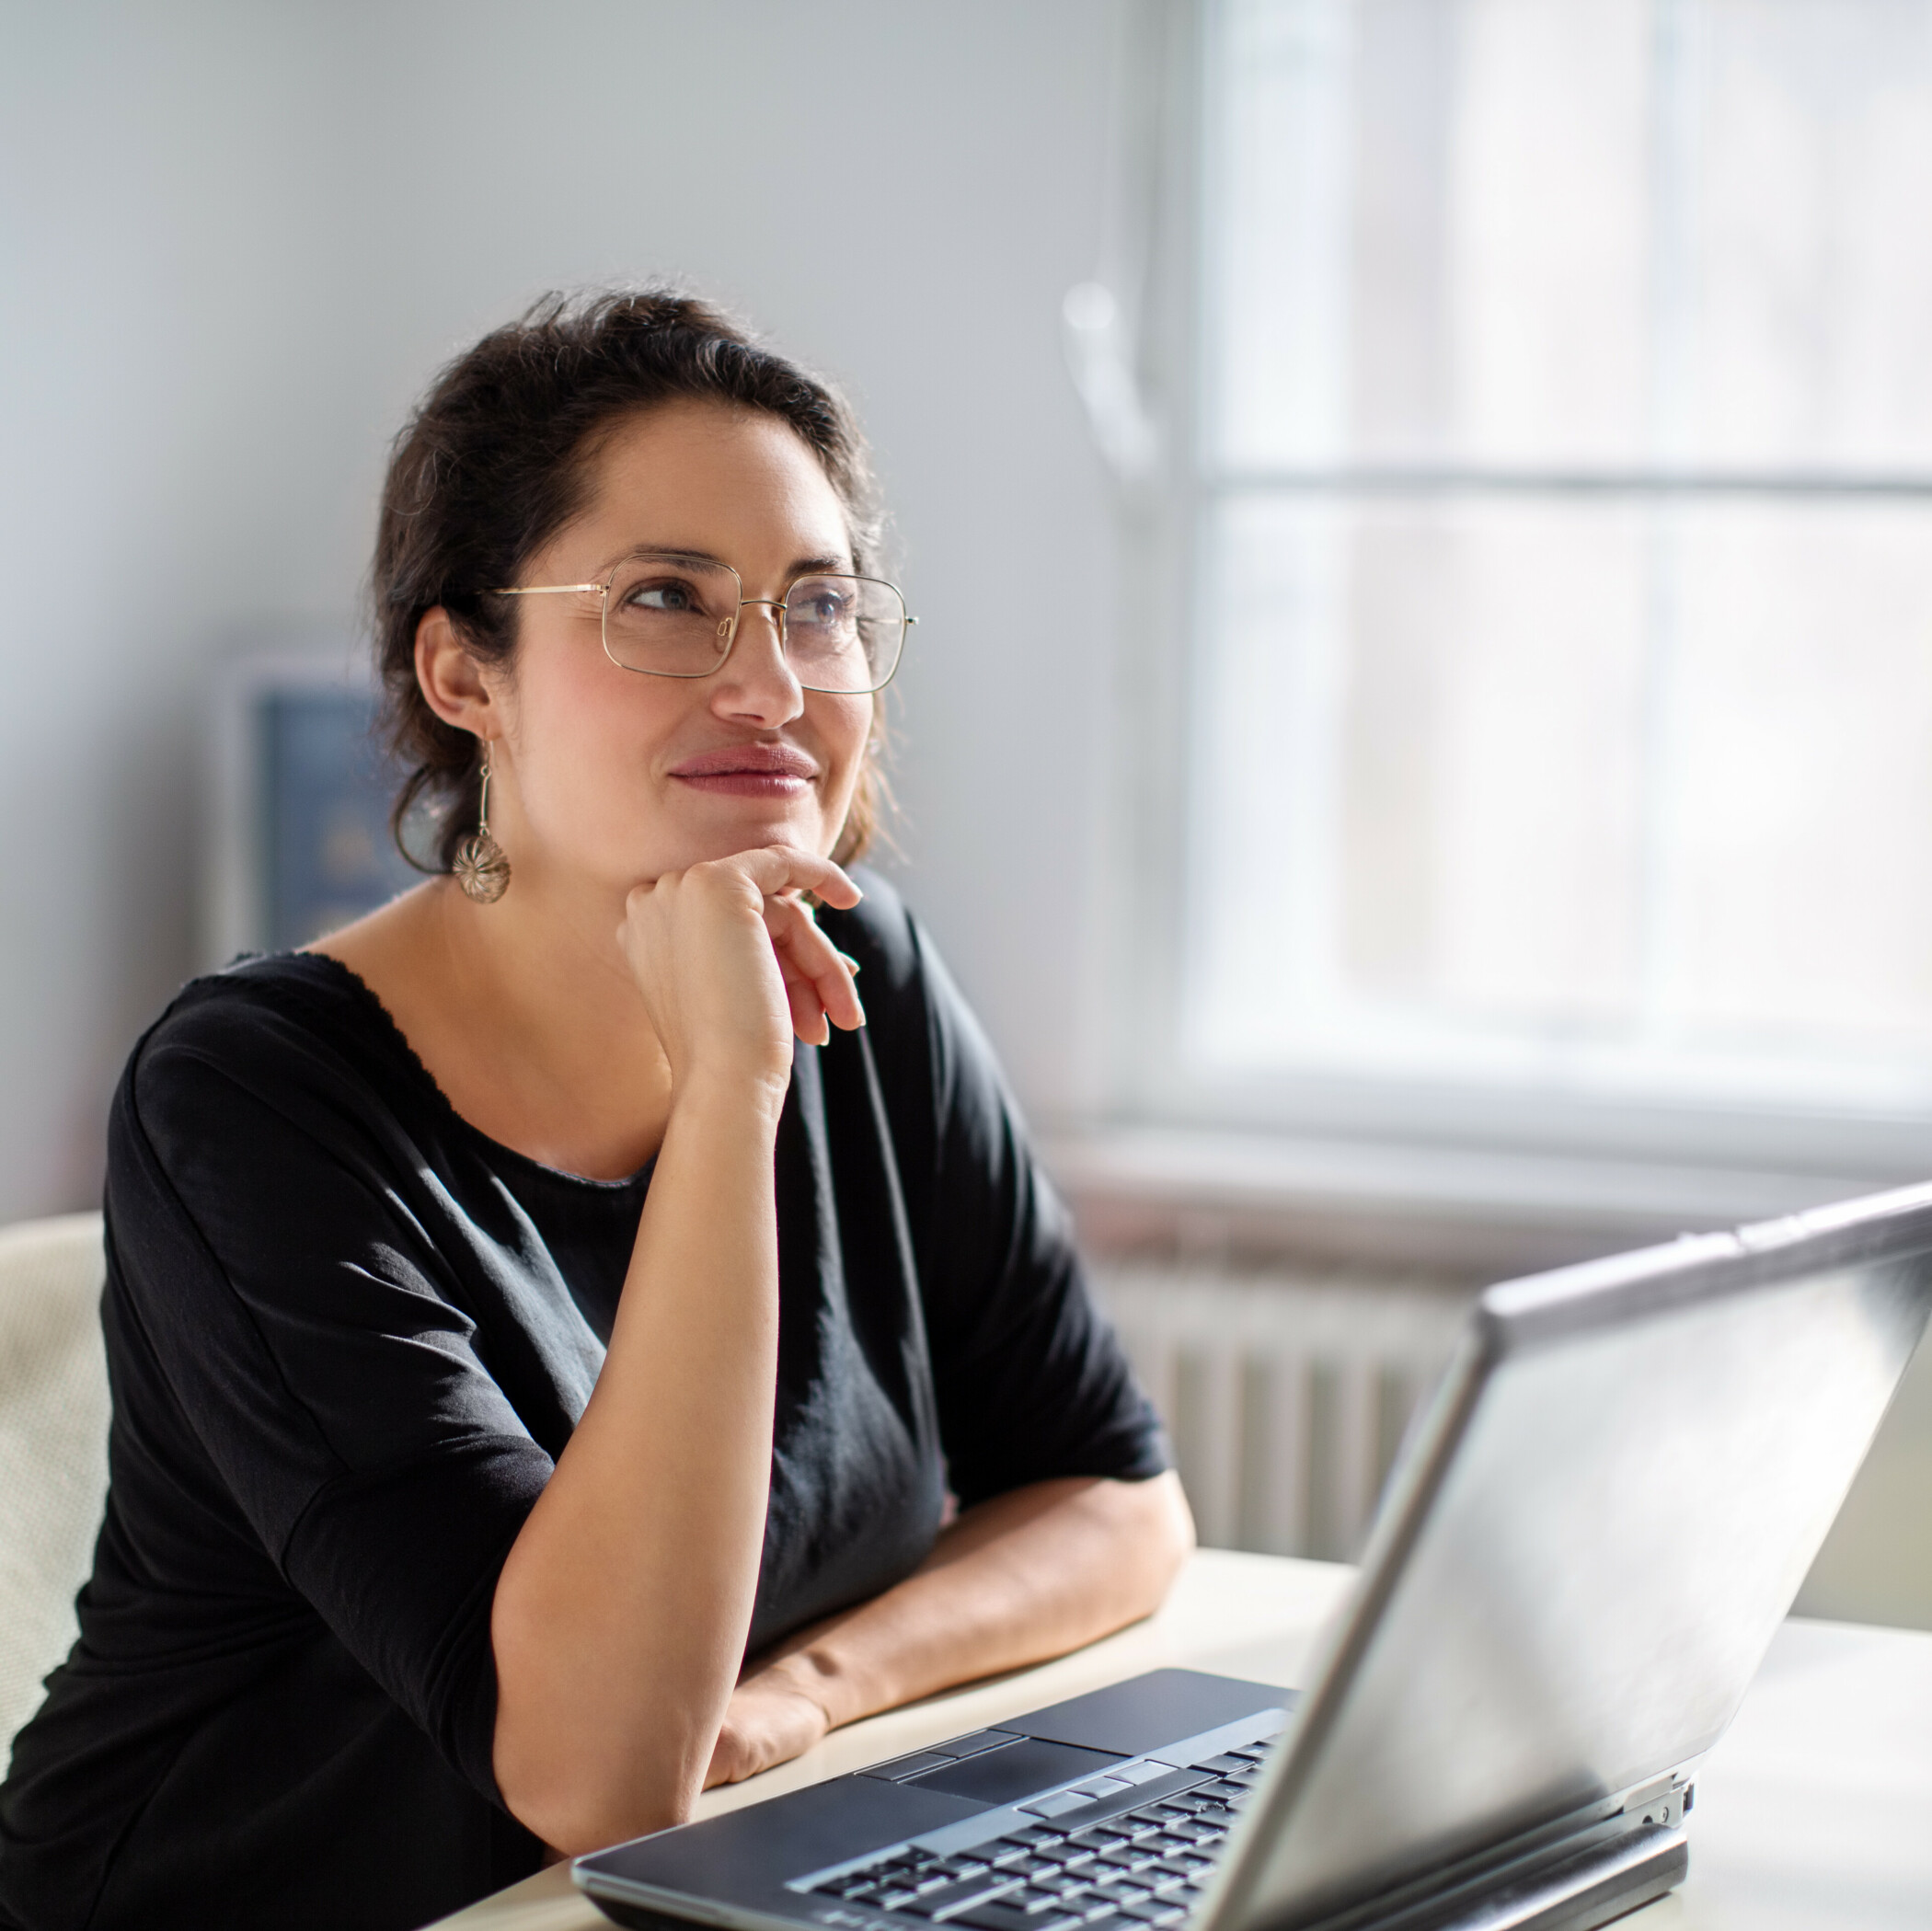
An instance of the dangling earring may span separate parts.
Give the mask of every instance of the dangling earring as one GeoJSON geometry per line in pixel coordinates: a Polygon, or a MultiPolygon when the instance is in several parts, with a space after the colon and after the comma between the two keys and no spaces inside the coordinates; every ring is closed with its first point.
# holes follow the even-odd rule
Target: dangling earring
{"type": "Polygon", "coordinates": [[[512,868],[507,856],[490,833],[488,816],[489,787],[491,772],[489,749],[486,745],[481,770],[481,793],[477,830],[461,844],[454,858],[453,872],[463,891],[472,901],[484,904],[494,903],[502,897],[510,882],[512,868]]]}

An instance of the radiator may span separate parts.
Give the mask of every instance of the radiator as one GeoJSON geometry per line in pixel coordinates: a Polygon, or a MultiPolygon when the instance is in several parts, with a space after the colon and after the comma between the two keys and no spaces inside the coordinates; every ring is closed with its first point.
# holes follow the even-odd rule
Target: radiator
{"type": "Polygon", "coordinates": [[[1294,1272],[1245,1273],[1170,1261],[1103,1263],[1095,1271],[1096,1289],[1169,1431],[1202,1545],[1332,1559],[1355,1558],[1406,1428],[1448,1360],[1470,1297],[1463,1283],[1381,1274],[1294,1272]]]}

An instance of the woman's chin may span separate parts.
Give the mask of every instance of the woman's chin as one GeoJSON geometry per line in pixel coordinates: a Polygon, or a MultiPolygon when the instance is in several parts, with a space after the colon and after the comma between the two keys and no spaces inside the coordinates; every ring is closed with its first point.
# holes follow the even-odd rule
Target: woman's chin
{"type": "Polygon", "coordinates": [[[769,845],[784,845],[816,852],[828,851],[831,842],[818,815],[767,813],[720,814],[713,822],[692,827],[673,842],[668,862],[658,868],[661,870],[678,870],[769,845]]]}

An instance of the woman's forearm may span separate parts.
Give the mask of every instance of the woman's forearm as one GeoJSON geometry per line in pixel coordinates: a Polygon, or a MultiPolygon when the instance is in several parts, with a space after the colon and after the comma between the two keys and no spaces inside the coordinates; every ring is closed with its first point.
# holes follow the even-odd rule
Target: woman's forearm
{"type": "MultiPolygon", "coordinates": [[[[878,1597],[797,1636],[758,1663],[738,1692],[753,1726],[759,1696],[793,1695],[811,1700],[832,1728],[967,1681],[1046,1660],[1111,1632],[1156,1609],[1193,1543],[1193,1524],[1177,1477],[1170,1474],[1139,1483],[1086,1478],[1040,1482],[990,1500],[962,1513],[912,1577],[878,1597]]],[[[750,1774],[778,1755],[756,1750],[754,1737],[734,1760],[713,1764],[712,1781],[750,1774]]]]}
{"type": "Polygon", "coordinates": [[[774,1155],[778,1121],[791,1080],[794,1036],[819,1042],[864,1020],[846,964],[793,894],[810,891],[835,906],[856,905],[859,890],[826,857],[776,844],[665,873],[628,890],[616,937],[670,1080],[671,1106],[606,1354],[592,1397],[506,1560],[492,1601],[491,1638],[499,1688],[492,1768],[510,1810],[552,1847],[581,1851],[680,1821],[701,1787],[732,1692],[752,1615],[767,1512],[776,1380],[778,1270],[774,1155]]]}
{"type": "Polygon", "coordinates": [[[491,1626],[499,1684],[494,1766],[505,1803],[544,1841],[567,1851],[587,1849],[679,1820],[700,1788],[740,1664],[753,1600],[766,1512],[776,1380],[777,1282],[773,1160],[776,1112],[740,1089],[680,1094],[659,1156],[605,1361],[588,1408],[509,1556],[496,1591],[491,1626]]]}

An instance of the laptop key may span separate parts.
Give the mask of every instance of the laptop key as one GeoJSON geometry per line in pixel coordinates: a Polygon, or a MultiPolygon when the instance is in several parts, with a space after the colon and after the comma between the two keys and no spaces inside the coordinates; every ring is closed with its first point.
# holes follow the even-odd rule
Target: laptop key
{"type": "Polygon", "coordinates": [[[1061,1911],[1033,1915],[1003,1902],[992,1902],[962,1912],[949,1922],[971,1927],[971,1931],[1076,1931],[1084,1921],[1079,1915],[1061,1911]]]}
{"type": "Polygon", "coordinates": [[[963,1759],[1006,1746],[1015,1741],[1015,1733],[1009,1731],[983,1730],[949,1740],[936,1747],[937,1751],[952,1759],[963,1759]]]}
{"type": "Polygon", "coordinates": [[[1027,1812],[1044,1818],[1056,1818],[1072,1810],[1085,1808],[1095,1799],[1080,1789],[1063,1791],[1022,1804],[1019,1808],[1027,1812]]]}
{"type": "Polygon", "coordinates": [[[914,1907],[917,1914],[941,1922],[962,1911],[998,1899],[1019,1889],[1023,1880],[1018,1874],[1008,1872],[988,1872],[979,1877],[958,1880],[921,1896],[914,1907]]]}
{"type": "Polygon", "coordinates": [[[1155,1901],[1145,1904],[1127,1904],[1121,1907],[1121,1914],[1128,1920],[1158,1927],[1170,1925],[1179,1922],[1186,1915],[1185,1907],[1168,1901],[1155,1901]]]}
{"type": "Polygon", "coordinates": [[[1165,1861],[1140,1874],[1142,1880],[1152,1886],[1157,1893],[1167,1894],[1183,1888],[1194,1888],[1198,1871],[1181,1868],[1170,1862],[1165,1861]]]}
{"type": "Polygon", "coordinates": [[[1196,1819],[1183,1822],[1178,1822],[1168,1826],[1164,1836],[1183,1845],[1194,1843],[1214,1843],[1222,1841],[1226,1835],[1225,1828],[1220,1824],[1208,1822],[1204,1819],[1196,1819]]]}
{"type": "Polygon", "coordinates": [[[949,1756],[932,1753],[922,1753],[888,1761],[873,1766],[861,1773],[880,1780],[899,1781],[941,1767],[953,1761],[949,1756]]]}

